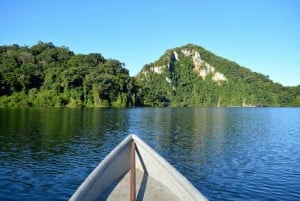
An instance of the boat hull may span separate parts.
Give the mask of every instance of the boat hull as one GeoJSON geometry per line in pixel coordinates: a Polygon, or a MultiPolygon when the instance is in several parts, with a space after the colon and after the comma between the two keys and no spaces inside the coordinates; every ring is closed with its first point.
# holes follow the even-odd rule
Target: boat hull
{"type": "Polygon", "coordinates": [[[137,200],[151,200],[155,199],[162,200],[187,200],[207,200],[188,180],[164,159],[138,137],[135,135],[129,135],[102,161],[86,179],[69,200],[118,200],[122,197],[123,200],[129,200],[129,185],[130,181],[126,175],[130,173],[131,149],[131,144],[133,141],[136,145],[135,154],[135,166],[138,177],[137,192],[136,191],[137,200]],[[170,199],[162,198],[164,197],[169,197],[170,199]]]}

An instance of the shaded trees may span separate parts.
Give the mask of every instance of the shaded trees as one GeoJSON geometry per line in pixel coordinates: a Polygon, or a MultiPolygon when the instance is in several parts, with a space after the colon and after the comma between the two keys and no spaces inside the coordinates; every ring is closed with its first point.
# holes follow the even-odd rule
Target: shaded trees
{"type": "Polygon", "coordinates": [[[137,86],[134,79],[130,77],[128,71],[121,62],[111,59],[105,59],[101,54],[93,53],[87,55],[81,54],[75,54],[65,47],[57,47],[50,43],[39,42],[30,48],[17,46],[0,46],[0,106],[85,106],[102,107],[111,106],[118,107],[135,106],[137,103],[137,86]]]}
{"type": "Polygon", "coordinates": [[[285,87],[270,80],[268,76],[259,73],[253,72],[249,69],[242,67],[236,63],[220,57],[208,51],[201,47],[190,44],[181,47],[168,50],[158,60],[150,64],[146,64],[137,77],[143,91],[143,99],[145,105],[154,106],[213,106],[282,106],[299,105],[300,91],[295,87],[285,87]],[[218,72],[226,76],[226,81],[222,82],[213,81],[213,72],[218,72]],[[199,73],[200,69],[206,75],[202,77],[199,73]]]}
{"type": "Polygon", "coordinates": [[[272,81],[269,77],[240,66],[236,63],[217,56],[201,47],[190,44],[182,47],[169,50],[156,61],[145,65],[141,72],[135,77],[130,77],[128,71],[120,61],[113,59],[105,59],[100,53],[82,54],[75,54],[66,47],[57,47],[52,43],[39,42],[31,47],[15,45],[7,46],[0,46],[0,106],[42,106],[68,106],[105,107],[120,107],[149,106],[154,107],[173,106],[177,107],[188,106],[300,106],[300,86],[294,87],[285,87],[272,81]],[[226,76],[226,81],[218,82],[214,81],[212,71],[218,72],[226,76]],[[203,77],[199,74],[201,69],[205,69],[208,65],[210,68],[203,77]],[[195,60],[198,62],[196,67],[195,60]]]}

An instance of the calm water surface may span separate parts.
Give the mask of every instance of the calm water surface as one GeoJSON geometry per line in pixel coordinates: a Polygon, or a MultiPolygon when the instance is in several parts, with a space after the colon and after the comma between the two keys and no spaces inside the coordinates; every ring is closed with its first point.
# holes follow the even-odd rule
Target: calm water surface
{"type": "Polygon", "coordinates": [[[125,109],[80,109],[48,108],[46,109],[0,109],[0,200],[67,200],[84,179],[103,158],[107,154],[128,134],[133,133],[138,135],[164,157],[184,175],[206,196],[211,200],[300,200],[300,108],[147,108],[125,109]]]}

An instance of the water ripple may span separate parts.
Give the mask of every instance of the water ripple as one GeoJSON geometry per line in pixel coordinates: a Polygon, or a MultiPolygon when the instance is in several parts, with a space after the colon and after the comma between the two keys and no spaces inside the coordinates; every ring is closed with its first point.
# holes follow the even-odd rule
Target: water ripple
{"type": "Polygon", "coordinates": [[[105,109],[68,109],[0,110],[0,200],[67,200],[78,186],[101,160],[129,133],[136,133],[179,170],[204,194],[211,200],[300,200],[300,110],[295,108],[156,108],[119,109],[121,110],[105,109]]]}

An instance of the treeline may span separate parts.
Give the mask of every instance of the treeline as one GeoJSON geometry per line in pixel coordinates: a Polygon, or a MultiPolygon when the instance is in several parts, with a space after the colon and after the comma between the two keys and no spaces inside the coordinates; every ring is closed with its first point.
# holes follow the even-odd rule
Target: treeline
{"type": "Polygon", "coordinates": [[[154,107],[171,106],[177,107],[196,106],[300,106],[300,85],[296,87],[285,87],[280,84],[275,83],[266,76],[250,70],[216,55],[198,46],[190,44],[182,47],[169,50],[156,61],[150,64],[145,65],[141,72],[135,77],[130,77],[125,65],[117,60],[104,58],[100,53],[82,54],[75,54],[66,47],[57,47],[50,43],[39,42],[31,47],[15,45],[7,46],[0,46],[0,107],[60,107],[64,106],[71,107],[123,107],[146,106],[154,107]],[[192,57],[185,56],[181,50],[198,51],[202,60],[214,67],[215,71],[224,74],[228,80],[224,82],[215,82],[212,78],[213,74],[208,74],[204,80],[195,71],[195,65],[192,57]],[[157,67],[156,72],[152,69],[157,67]]]}
{"type": "MultiPolygon", "coordinates": [[[[285,87],[278,83],[275,83],[266,76],[252,71],[224,58],[217,56],[201,47],[190,44],[182,47],[169,50],[155,62],[145,65],[137,77],[141,87],[143,98],[143,104],[150,106],[172,106],[176,107],[185,106],[210,106],[214,107],[219,106],[300,106],[300,85],[296,87],[285,87]],[[193,61],[193,55],[189,56],[185,56],[181,50],[187,50],[191,52],[199,52],[202,60],[214,67],[215,72],[219,72],[226,76],[227,81],[221,82],[217,82],[212,79],[213,74],[208,74],[204,80],[200,75],[195,72],[195,65],[193,61]]],[[[205,64],[202,64],[201,68],[205,69],[205,64]]]]}
{"type": "Polygon", "coordinates": [[[129,72],[119,60],[109,59],[105,59],[101,54],[95,53],[86,55],[82,54],[75,54],[66,47],[57,47],[50,43],[39,42],[31,47],[20,47],[19,45],[5,46],[0,46],[0,106],[9,107],[16,107],[36,106],[40,107],[57,106],[66,106],[75,107],[79,106],[96,107],[126,107],[139,106],[141,103],[140,97],[136,83],[135,78],[129,76],[129,72]]]}

